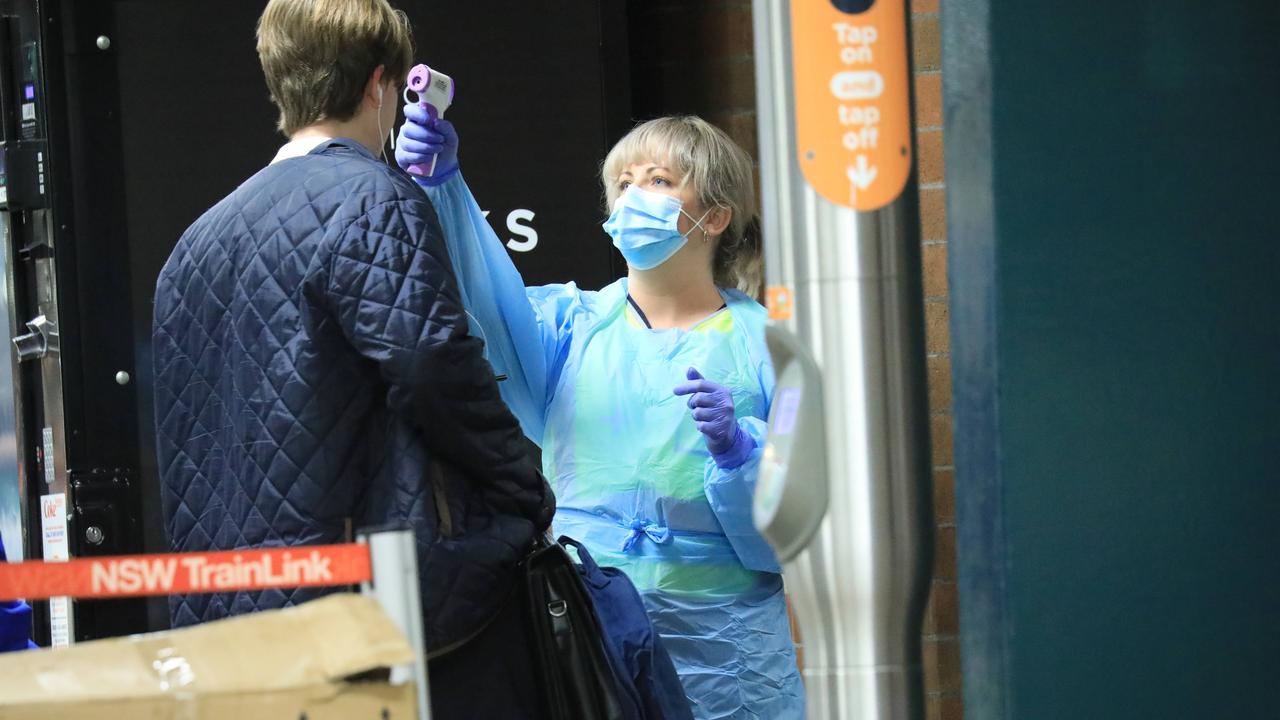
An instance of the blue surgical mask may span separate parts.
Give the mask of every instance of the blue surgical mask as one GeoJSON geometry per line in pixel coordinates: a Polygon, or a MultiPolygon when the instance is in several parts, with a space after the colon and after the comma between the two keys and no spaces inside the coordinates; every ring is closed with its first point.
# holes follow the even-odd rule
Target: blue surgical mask
{"type": "Polygon", "coordinates": [[[676,197],[642,189],[632,184],[618,199],[609,218],[603,225],[605,232],[613,238],[614,245],[619,249],[630,267],[641,270],[652,269],[667,261],[687,243],[688,236],[678,231],[678,219],[682,213],[689,217],[697,229],[710,210],[695,220],[683,211],[681,201],[676,197]]]}

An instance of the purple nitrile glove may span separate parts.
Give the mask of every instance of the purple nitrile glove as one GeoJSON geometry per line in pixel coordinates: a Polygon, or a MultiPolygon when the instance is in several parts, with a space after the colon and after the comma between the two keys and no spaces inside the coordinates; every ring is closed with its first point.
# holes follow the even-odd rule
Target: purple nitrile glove
{"type": "Polygon", "coordinates": [[[406,171],[412,165],[424,165],[429,168],[434,157],[438,155],[433,176],[428,177],[410,174],[419,184],[431,187],[444,182],[459,170],[458,155],[459,138],[451,122],[443,119],[430,119],[428,111],[416,104],[408,104],[403,108],[406,119],[399,132],[396,144],[395,156],[397,164],[406,171]]]}
{"type": "Polygon", "coordinates": [[[691,367],[687,372],[688,382],[677,385],[673,391],[676,396],[689,395],[688,403],[697,428],[703,434],[706,445],[718,467],[725,469],[734,469],[744,464],[756,446],[754,439],[740,428],[736,419],[733,398],[728,388],[703,378],[697,369],[691,367]]]}

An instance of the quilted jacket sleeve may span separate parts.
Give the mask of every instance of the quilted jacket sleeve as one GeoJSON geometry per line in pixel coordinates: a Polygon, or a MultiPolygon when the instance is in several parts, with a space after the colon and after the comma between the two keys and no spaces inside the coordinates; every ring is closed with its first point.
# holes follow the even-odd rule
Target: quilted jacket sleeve
{"type": "Polygon", "coordinates": [[[463,471],[474,480],[489,483],[493,492],[486,493],[505,511],[518,513],[545,528],[554,512],[554,496],[525,451],[519,424],[501,399],[491,366],[484,360],[481,340],[469,334],[466,317],[436,216],[422,196],[379,202],[348,226],[331,244],[325,292],[328,307],[356,351],[376,364],[388,387],[387,405],[422,428],[428,450],[463,471]]]}

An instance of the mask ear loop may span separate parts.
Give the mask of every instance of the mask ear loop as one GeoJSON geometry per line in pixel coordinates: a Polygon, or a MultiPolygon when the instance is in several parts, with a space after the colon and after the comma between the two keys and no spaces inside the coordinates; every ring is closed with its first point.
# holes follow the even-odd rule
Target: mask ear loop
{"type": "Polygon", "coordinates": [[[708,231],[701,222],[714,210],[719,209],[731,209],[717,202],[712,208],[708,208],[700,218],[696,220],[681,208],[681,212],[691,219],[694,223],[695,227],[703,232],[703,243],[708,243],[711,237],[708,231]]]}

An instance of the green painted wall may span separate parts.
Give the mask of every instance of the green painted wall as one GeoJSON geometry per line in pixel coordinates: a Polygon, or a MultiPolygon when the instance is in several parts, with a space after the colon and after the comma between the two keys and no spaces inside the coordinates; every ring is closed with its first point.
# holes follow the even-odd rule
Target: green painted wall
{"type": "Polygon", "coordinates": [[[967,718],[1280,718],[1274,687],[1280,678],[1280,341],[1280,4],[1275,1],[1054,3],[947,0],[942,9],[963,668],[967,718]]]}

